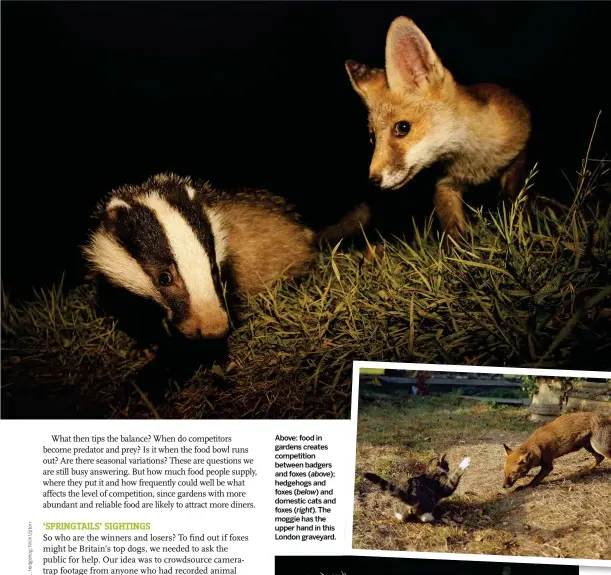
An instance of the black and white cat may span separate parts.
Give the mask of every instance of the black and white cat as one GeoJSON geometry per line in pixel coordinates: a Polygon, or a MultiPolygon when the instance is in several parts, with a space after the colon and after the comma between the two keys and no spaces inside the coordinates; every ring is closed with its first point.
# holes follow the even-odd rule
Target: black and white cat
{"type": "Polygon", "coordinates": [[[424,522],[434,521],[433,511],[440,500],[451,496],[455,491],[464,472],[470,463],[470,457],[465,458],[454,472],[450,474],[449,465],[444,455],[439,458],[434,458],[430,463],[427,471],[423,474],[409,479],[406,488],[402,489],[373,473],[365,473],[363,477],[379,486],[382,491],[390,491],[390,495],[400,500],[405,505],[404,513],[396,512],[394,517],[403,522],[414,515],[424,522]]]}

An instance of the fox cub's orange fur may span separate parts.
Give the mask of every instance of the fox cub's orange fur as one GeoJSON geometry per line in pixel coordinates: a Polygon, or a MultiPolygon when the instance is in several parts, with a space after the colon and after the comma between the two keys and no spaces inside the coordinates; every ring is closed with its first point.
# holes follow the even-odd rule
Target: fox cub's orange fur
{"type": "Polygon", "coordinates": [[[383,189],[399,189],[421,170],[440,160],[447,161],[447,170],[436,186],[435,208],[443,230],[455,238],[459,237],[465,226],[462,198],[466,185],[483,184],[500,175],[502,187],[513,200],[522,185],[524,162],[524,150],[530,135],[530,115],[526,106],[516,97],[499,86],[483,84],[466,87],[456,83],[449,71],[445,68],[426,37],[413,21],[406,17],[398,17],[391,24],[386,39],[385,70],[372,68],[349,59],[345,64],[352,85],[368,108],[371,140],[375,147],[370,167],[370,180],[383,189]]]}
{"type": "Polygon", "coordinates": [[[567,454],[584,448],[596,458],[592,468],[597,467],[605,458],[611,458],[611,418],[598,413],[586,412],[564,414],[536,430],[523,444],[513,450],[506,445],[502,445],[507,453],[504,467],[505,479],[503,487],[508,488],[514,485],[516,481],[527,474],[530,469],[540,466],[540,471],[528,485],[533,487],[539,484],[553,469],[553,460],[567,454]]]}

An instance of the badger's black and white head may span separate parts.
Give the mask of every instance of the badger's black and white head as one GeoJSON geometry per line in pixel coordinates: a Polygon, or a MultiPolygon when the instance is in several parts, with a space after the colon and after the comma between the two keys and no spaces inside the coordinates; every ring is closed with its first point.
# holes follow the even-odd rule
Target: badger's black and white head
{"type": "Polygon", "coordinates": [[[223,295],[221,268],[227,256],[227,244],[222,216],[216,210],[205,205],[203,195],[189,179],[170,174],[161,174],[151,178],[139,186],[126,186],[115,191],[98,207],[99,226],[91,236],[83,251],[93,276],[106,281],[110,285],[154,304],[171,332],[177,332],[189,339],[215,339],[227,336],[230,322],[223,295]]]}

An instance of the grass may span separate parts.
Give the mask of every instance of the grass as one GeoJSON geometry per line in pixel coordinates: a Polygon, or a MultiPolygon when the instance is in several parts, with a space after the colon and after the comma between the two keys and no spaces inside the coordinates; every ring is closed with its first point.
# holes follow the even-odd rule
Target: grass
{"type": "Polygon", "coordinates": [[[532,490],[516,491],[503,489],[504,442],[513,447],[524,441],[537,425],[527,420],[527,408],[497,407],[461,401],[457,396],[442,395],[398,400],[378,397],[374,403],[361,404],[358,423],[353,539],[353,548],[365,549],[531,556],[562,558],[611,559],[611,516],[605,503],[611,496],[611,468],[607,460],[595,471],[580,473],[594,459],[584,451],[571,454],[556,461],[554,472],[539,486],[532,490]],[[429,458],[445,453],[453,470],[466,455],[472,458],[455,494],[438,505],[438,522],[430,524],[396,522],[393,518],[393,499],[362,478],[363,472],[374,472],[401,486],[405,484],[408,476],[422,473],[429,458]]]}
{"type": "Polygon", "coordinates": [[[92,289],[84,286],[65,294],[60,286],[38,291],[32,302],[14,302],[3,292],[3,415],[44,417],[349,418],[352,361],[358,359],[449,364],[608,370],[611,364],[611,211],[608,200],[597,195],[608,174],[607,162],[585,159],[579,172],[572,205],[562,206],[537,191],[535,169],[515,204],[488,215],[474,209],[464,243],[444,252],[429,220],[410,243],[398,238],[380,238],[383,250],[370,265],[364,265],[362,251],[331,246],[322,250],[311,274],[300,281],[285,280],[249,302],[245,324],[230,337],[230,362],[199,372],[187,387],[168,381],[160,383],[161,401],[150,402],[136,376],[151,358],[130,351],[131,341],[94,310],[92,289]],[[528,201],[528,190],[537,192],[536,200],[528,201]]]}

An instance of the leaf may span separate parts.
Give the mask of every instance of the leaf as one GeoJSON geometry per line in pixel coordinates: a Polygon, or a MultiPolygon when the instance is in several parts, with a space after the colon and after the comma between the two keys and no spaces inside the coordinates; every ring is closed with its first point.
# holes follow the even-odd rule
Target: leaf
{"type": "Polygon", "coordinates": [[[214,364],[210,370],[213,373],[221,377],[225,375],[225,373],[222,368],[222,367],[217,364],[214,364]]]}
{"type": "Polygon", "coordinates": [[[237,367],[237,364],[235,362],[231,361],[226,367],[225,369],[225,373],[228,374],[232,371],[237,367]]]}

